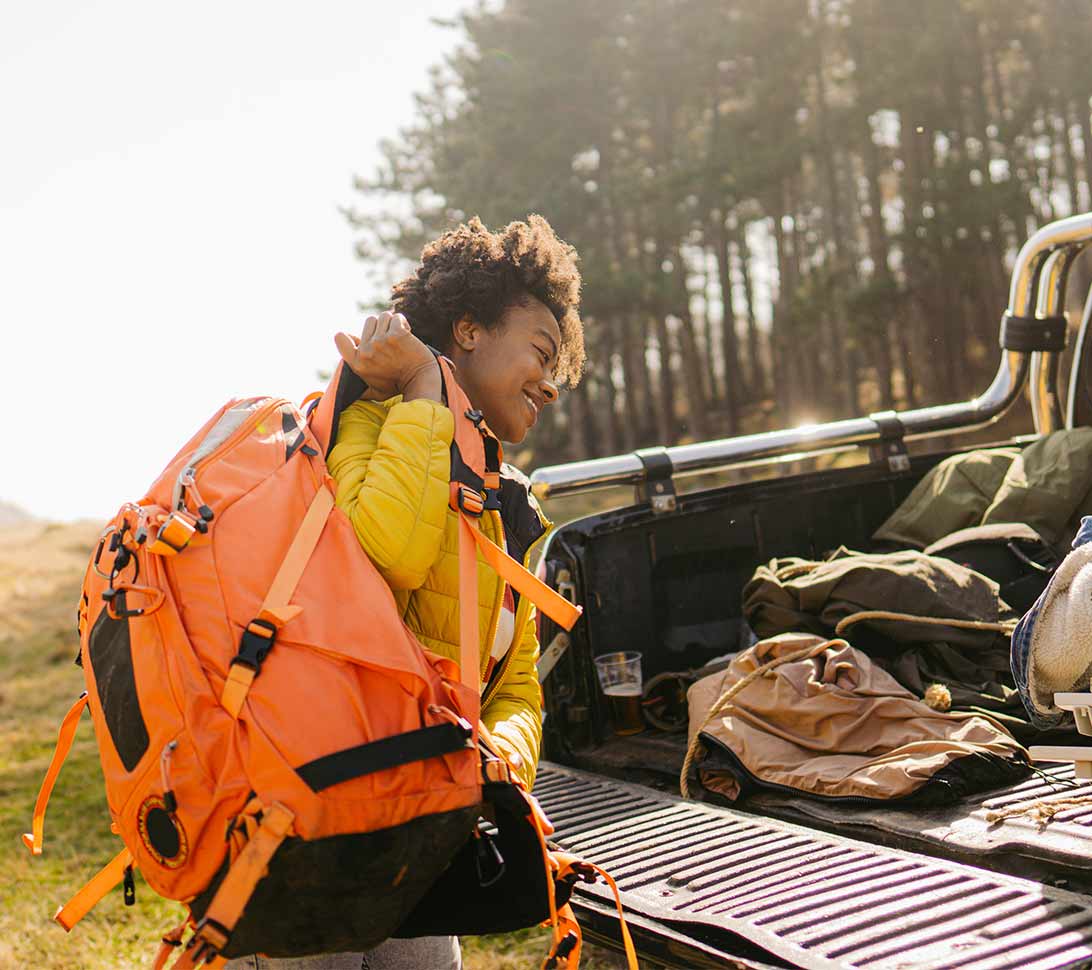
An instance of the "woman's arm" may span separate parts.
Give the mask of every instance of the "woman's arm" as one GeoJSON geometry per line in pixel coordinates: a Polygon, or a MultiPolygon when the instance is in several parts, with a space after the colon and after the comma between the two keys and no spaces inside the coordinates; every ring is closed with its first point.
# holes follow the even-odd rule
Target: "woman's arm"
{"type": "Polygon", "coordinates": [[[542,730],[541,715],[541,695],[537,674],[539,648],[535,618],[537,612],[531,607],[518,643],[512,647],[514,653],[509,662],[497,691],[482,712],[483,722],[529,792],[533,788],[540,751],[542,730]]]}
{"type": "Polygon", "coordinates": [[[363,399],[350,406],[342,414],[327,465],[337,484],[336,503],[349,517],[364,549],[392,589],[419,588],[438,555],[446,517],[453,417],[442,403],[441,375],[432,351],[414,336],[404,316],[387,312],[366,319],[360,338],[339,332],[334,339],[343,360],[368,386],[363,399]],[[401,394],[401,400],[391,404],[372,403],[401,394]]]}
{"type": "Polygon", "coordinates": [[[454,431],[453,414],[436,400],[422,398],[389,404],[359,401],[347,408],[341,416],[335,444],[326,463],[337,483],[336,504],[349,516],[362,546],[392,590],[418,589],[439,555],[449,499],[450,448],[454,431]]]}

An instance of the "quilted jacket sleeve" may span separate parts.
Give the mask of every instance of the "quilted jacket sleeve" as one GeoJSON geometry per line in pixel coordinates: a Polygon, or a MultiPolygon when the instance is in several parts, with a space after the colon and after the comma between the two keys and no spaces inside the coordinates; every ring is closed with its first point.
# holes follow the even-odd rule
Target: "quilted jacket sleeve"
{"type": "Polygon", "coordinates": [[[455,429],[450,409],[426,398],[405,402],[395,398],[395,403],[359,401],[348,407],[341,416],[335,445],[326,463],[337,484],[336,505],[347,514],[365,551],[391,588],[403,591],[420,587],[440,552],[449,497],[450,447],[455,429]]]}
{"type": "Polygon", "coordinates": [[[541,696],[537,675],[539,648],[535,618],[537,612],[531,607],[518,644],[513,647],[514,652],[499,688],[482,712],[482,721],[511,762],[513,754],[518,755],[518,762],[512,766],[529,792],[533,787],[540,751],[542,729],[540,707],[541,696]]]}

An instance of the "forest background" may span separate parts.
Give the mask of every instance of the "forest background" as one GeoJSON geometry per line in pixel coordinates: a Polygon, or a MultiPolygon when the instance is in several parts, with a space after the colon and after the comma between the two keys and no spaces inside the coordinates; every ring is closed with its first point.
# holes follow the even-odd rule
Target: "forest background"
{"type": "MultiPolygon", "coordinates": [[[[357,180],[360,205],[347,213],[358,234],[357,252],[386,284],[411,268],[425,241],[474,214],[492,228],[540,211],[581,254],[589,361],[584,381],[541,421],[523,467],[968,398],[984,389],[998,364],[998,323],[1008,301],[1009,272],[1019,246],[1044,222],[1091,209],[1092,5],[1085,0],[643,0],[509,0],[464,14],[448,24],[462,38],[456,53],[432,69],[430,89],[417,97],[415,122],[384,144],[380,170],[357,180]]],[[[1091,275],[1087,262],[1077,264],[1073,292],[1086,292],[1091,275]]]]}

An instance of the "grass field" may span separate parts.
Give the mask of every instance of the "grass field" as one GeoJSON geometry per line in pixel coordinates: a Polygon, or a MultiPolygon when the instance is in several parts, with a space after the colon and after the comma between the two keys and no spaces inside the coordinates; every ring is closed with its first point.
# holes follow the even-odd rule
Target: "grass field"
{"type": "MultiPolygon", "coordinates": [[[[113,891],[68,935],[51,918],[58,907],[122,847],[110,831],[97,753],[89,718],[85,716],[48,808],[43,856],[31,858],[19,836],[29,830],[34,801],[51,756],[62,716],[83,689],[83,675],[73,662],[79,644],[75,632],[75,606],[81,579],[98,526],[93,524],[58,525],[33,523],[0,529],[0,970],[144,970],[150,966],[163,931],[179,923],[184,912],[179,904],[158,898],[137,878],[136,906],[125,907],[120,888],[113,891]]],[[[534,928],[519,933],[464,939],[464,964],[467,970],[514,970],[538,966],[547,948],[549,930],[534,928]]],[[[582,966],[588,970],[614,970],[625,965],[615,954],[587,946],[582,966]]]]}

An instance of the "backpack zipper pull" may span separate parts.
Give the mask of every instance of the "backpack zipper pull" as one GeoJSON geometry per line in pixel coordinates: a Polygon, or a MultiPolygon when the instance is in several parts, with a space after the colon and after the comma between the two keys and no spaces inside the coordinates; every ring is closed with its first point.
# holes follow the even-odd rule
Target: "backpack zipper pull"
{"type": "Polygon", "coordinates": [[[131,906],[135,904],[135,882],[132,863],[125,868],[123,876],[123,898],[126,906],[131,906]]]}
{"type": "Polygon", "coordinates": [[[177,808],[177,800],[169,784],[169,760],[173,752],[178,746],[178,740],[171,740],[163,749],[160,762],[161,774],[161,781],[163,789],[164,809],[172,816],[177,808]]]}

